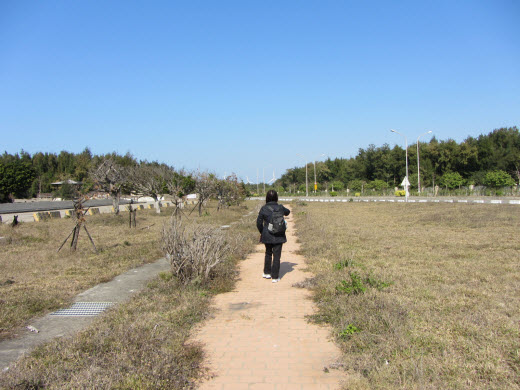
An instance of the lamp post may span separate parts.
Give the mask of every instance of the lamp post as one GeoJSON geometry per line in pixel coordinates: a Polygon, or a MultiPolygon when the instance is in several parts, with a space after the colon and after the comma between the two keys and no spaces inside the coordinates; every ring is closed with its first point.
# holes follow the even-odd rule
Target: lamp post
{"type": "Polygon", "coordinates": [[[400,133],[395,130],[391,129],[391,131],[404,137],[405,141],[405,146],[406,166],[406,171],[404,184],[405,190],[405,201],[408,202],[409,193],[408,189],[409,185],[408,174],[408,164],[407,139],[404,135],[400,133]]]}
{"type": "Polygon", "coordinates": [[[417,137],[417,161],[418,179],[418,193],[421,193],[420,172],[420,168],[419,149],[419,138],[424,135],[432,133],[432,131],[431,130],[422,134],[417,137]]]}
{"type": "MultiPolygon", "coordinates": [[[[314,160],[314,191],[315,195],[317,191],[317,186],[316,169],[316,160],[314,160]]],[[[326,155],[325,154],[322,154],[318,157],[322,157],[326,155]]]]}
{"type": "Polygon", "coordinates": [[[305,162],[306,181],[306,197],[308,197],[308,175],[307,162],[303,155],[297,153],[297,155],[303,158],[305,162]]]}

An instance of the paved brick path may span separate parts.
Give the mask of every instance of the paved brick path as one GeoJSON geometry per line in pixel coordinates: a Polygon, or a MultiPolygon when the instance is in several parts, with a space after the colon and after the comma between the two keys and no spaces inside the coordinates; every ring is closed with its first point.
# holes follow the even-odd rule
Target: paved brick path
{"type": "Polygon", "coordinates": [[[335,362],[340,353],[336,346],[328,339],[329,329],[308,323],[304,317],[315,310],[307,290],[291,286],[311,275],[302,271],[304,267],[304,258],[295,253],[299,247],[295,240],[292,216],[289,216],[288,244],[284,244],[282,255],[281,280],[278,284],[262,278],[264,251],[264,245],[258,245],[255,252],[241,263],[240,278],[233,292],[218,295],[214,301],[217,311],[214,318],[204,323],[196,333],[194,338],[204,344],[207,355],[207,363],[215,376],[201,385],[201,389],[220,389],[224,390],[243,389],[297,389],[301,390],[324,389],[339,389],[344,374],[340,371],[332,369],[327,373],[323,368],[335,362]]]}

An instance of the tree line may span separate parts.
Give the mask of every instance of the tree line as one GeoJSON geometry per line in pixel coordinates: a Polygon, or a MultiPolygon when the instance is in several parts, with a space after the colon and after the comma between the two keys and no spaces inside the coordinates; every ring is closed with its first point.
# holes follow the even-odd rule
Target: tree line
{"type": "MultiPolygon", "coordinates": [[[[98,189],[110,193],[114,200],[122,193],[141,193],[156,199],[162,194],[170,194],[176,199],[190,192],[195,192],[205,199],[212,196],[222,200],[222,206],[232,198],[247,195],[248,189],[252,193],[256,192],[255,185],[244,186],[234,174],[220,181],[214,174],[186,172],[158,162],[138,161],[129,153],[122,155],[115,153],[94,156],[88,147],[81,152],[77,154],[61,150],[60,154],[39,152],[32,155],[26,152],[0,155],[0,202],[11,201],[15,198],[26,198],[37,197],[43,193],[50,193],[63,198],[70,198],[74,189],[66,183],[58,188],[50,183],[71,179],[82,183],[79,189],[83,193],[98,189]]],[[[417,190],[420,177],[421,187],[454,189],[470,185],[497,188],[513,186],[520,181],[520,133],[517,127],[497,129],[476,138],[470,136],[460,143],[453,140],[439,141],[434,137],[428,142],[419,142],[420,176],[417,172],[417,144],[408,146],[409,178],[412,190],[417,190]]],[[[316,178],[318,190],[341,191],[348,189],[355,192],[367,190],[378,192],[399,187],[405,176],[405,149],[398,145],[392,148],[387,144],[378,147],[372,144],[365,149],[360,148],[356,156],[349,158],[337,158],[316,162],[316,178]]],[[[287,170],[270,188],[275,188],[280,192],[305,192],[306,167],[296,167],[287,170]]],[[[314,178],[314,164],[307,164],[309,189],[313,190],[314,178]]]]}
{"type": "Polygon", "coordinates": [[[218,209],[240,202],[246,195],[245,187],[234,174],[221,179],[209,172],[188,172],[182,169],[178,169],[159,162],[138,161],[129,153],[122,155],[114,153],[103,155],[95,155],[87,148],[79,154],[63,151],[58,154],[37,152],[33,155],[23,151],[15,154],[4,153],[0,158],[0,202],[10,202],[17,198],[31,198],[50,193],[58,197],[66,199],[93,191],[101,191],[109,194],[112,199],[115,212],[119,213],[119,199],[122,194],[136,194],[153,198],[158,212],[160,212],[159,199],[162,195],[169,194],[176,207],[180,204],[182,197],[190,193],[197,193],[197,206],[201,215],[203,205],[212,197],[218,199],[218,209]],[[56,186],[51,183],[63,181],[62,185],[56,186]],[[67,181],[72,180],[80,184],[72,184],[67,181]]]}
{"type": "MultiPolygon", "coordinates": [[[[517,127],[497,129],[476,138],[470,137],[459,143],[451,139],[440,141],[434,137],[428,142],[419,142],[420,174],[417,169],[417,145],[413,144],[408,146],[409,178],[412,189],[418,189],[418,175],[422,188],[438,186],[442,188],[453,189],[471,185],[497,188],[515,185],[520,179],[520,133],[517,127]]],[[[378,147],[372,144],[365,149],[361,148],[356,156],[351,158],[330,158],[325,161],[316,162],[316,176],[319,190],[325,189],[339,191],[348,188],[353,191],[360,191],[370,189],[377,191],[399,187],[406,175],[405,160],[405,149],[397,145],[392,148],[387,144],[378,147]]],[[[289,169],[275,182],[275,186],[284,191],[291,192],[305,192],[305,176],[306,166],[289,169]]],[[[308,173],[309,191],[314,188],[314,163],[309,163],[307,167],[308,173]]]]}

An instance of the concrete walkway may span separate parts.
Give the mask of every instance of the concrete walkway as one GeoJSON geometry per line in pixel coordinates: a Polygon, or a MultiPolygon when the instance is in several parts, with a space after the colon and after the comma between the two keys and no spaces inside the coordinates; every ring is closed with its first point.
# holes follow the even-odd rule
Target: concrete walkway
{"type": "Polygon", "coordinates": [[[302,272],[305,267],[303,257],[296,254],[299,247],[296,240],[292,215],[288,217],[289,229],[287,233],[288,243],[284,245],[282,253],[281,280],[278,284],[262,278],[264,255],[264,248],[263,244],[257,246],[255,251],[240,265],[240,277],[235,291],[216,296],[214,302],[217,309],[215,317],[202,324],[194,334],[194,340],[204,343],[207,356],[207,363],[214,377],[200,385],[202,390],[217,389],[223,390],[244,389],[296,389],[301,390],[324,389],[339,389],[341,380],[346,378],[343,372],[334,369],[326,370],[324,368],[337,361],[341,351],[329,340],[330,329],[308,323],[304,316],[314,313],[315,309],[307,290],[291,286],[312,275],[302,272]]]}
{"type": "MultiPolygon", "coordinates": [[[[89,315],[76,315],[58,316],[49,314],[34,321],[31,325],[40,332],[34,334],[28,330],[21,336],[14,339],[7,340],[0,343],[0,370],[6,370],[9,364],[39,345],[56,337],[67,336],[85,328],[94,320],[95,316],[89,315]]],[[[159,272],[169,270],[171,265],[165,258],[128,271],[118,276],[109,282],[100,284],[78,295],[75,300],[76,303],[90,302],[95,303],[105,302],[118,303],[129,299],[131,295],[145,287],[148,281],[156,276],[159,272]]]]}

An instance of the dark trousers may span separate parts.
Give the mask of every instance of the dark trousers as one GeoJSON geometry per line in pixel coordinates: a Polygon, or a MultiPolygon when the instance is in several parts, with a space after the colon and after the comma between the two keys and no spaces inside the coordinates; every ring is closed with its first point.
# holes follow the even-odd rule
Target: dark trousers
{"type": "Polygon", "coordinates": [[[279,279],[280,261],[283,244],[265,244],[266,250],[265,254],[264,269],[264,274],[270,274],[273,279],[279,279]]]}

